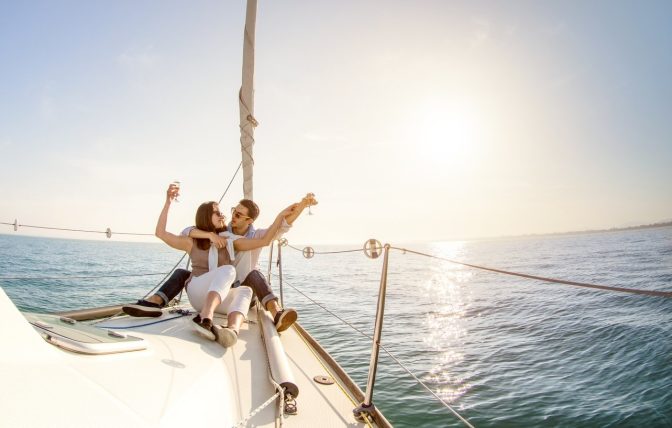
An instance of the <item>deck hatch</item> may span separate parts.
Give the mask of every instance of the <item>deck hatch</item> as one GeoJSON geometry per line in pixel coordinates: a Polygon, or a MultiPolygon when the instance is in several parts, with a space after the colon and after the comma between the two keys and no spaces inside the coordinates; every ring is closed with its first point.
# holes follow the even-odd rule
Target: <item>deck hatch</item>
{"type": "Polygon", "coordinates": [[[62,318],[56,315],[24,313],[24,315],[36,331],[49,343],[73,352],[95,355],[111,354],[141,350],[147,349],[147,344],[144,339],[117,332],[113,330],[104,329],[62,318]]]}

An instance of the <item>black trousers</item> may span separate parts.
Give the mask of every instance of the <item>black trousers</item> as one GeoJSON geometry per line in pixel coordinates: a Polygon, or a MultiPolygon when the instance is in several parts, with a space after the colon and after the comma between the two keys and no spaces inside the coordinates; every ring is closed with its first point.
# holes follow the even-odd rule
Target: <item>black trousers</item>
{"type": "Polygon", "coordinates": [[[188,270],[177,268],[155,294],[163,299],[163,304],[166,305],[176,297],[184,288],[185,283],[192,273],[188,270]]]}

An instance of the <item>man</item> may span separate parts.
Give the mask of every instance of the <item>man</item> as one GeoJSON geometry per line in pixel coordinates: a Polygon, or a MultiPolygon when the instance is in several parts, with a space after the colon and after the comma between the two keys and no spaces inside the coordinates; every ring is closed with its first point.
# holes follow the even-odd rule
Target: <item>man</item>
{"type": "MultiPolygon", "coordinates": [[[[262,248],[258,248],[250,251],[238,251],[235,255],[234,265],[236,269],[239,283],[251,287],[263,308],[269,311],[273,317],[277,331],[281,332],[289,328],[296,321],[298,314],[294,308],[281,308],[278,300],[264,276],[259,270],[258,261],[262,248]]],[[[157,317],[162,314],[161,308],[179,294],[190,274],[187,270],[177,269],[162,286],[157,293],[132,305],[127,305],[122,308],[124,312],[132,316],[144,316],[157,317]]],[[[227,229],[230,234],[253,239],[265,237],[267,229],[256,229],[253,224],[259,214],[259,207],[252,200],[242,199],[237,206],[232,208],[232,217],[227,229]]],[[[310,193],[298,203],[293,205],[291,214],[286,217],[280,229],[274,239],[278,239],[291,228],[292,223],[296,220],[306,207],[317,204],[314,194],[310,193]]],[[[227,238],[211,232],[201,231],[190,226],[181,233],[192,237],[209,239],[215,247],[222,248],[227,246],[227,238]]]]}

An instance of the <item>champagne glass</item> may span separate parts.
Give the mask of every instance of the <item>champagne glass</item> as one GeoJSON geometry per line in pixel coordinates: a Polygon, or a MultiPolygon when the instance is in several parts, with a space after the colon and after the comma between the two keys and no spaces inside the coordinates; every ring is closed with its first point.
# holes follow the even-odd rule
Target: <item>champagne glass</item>
{"type": "Polygon", "coordinates": [[[175,186],[176,186],[178,192],[175,195],[174,201],[176,202],[180,202],[178,199],[181,182],[178,180],[174,180],[171,184],[175,186]]]}
{"type": "Polygon", "coordinates": [[[315,203],[314,202],[314,193],[308,193],[307,196],[308,200],[309,198],[308,207],[308,215],[313,215],[311,208],[315,203]]]}

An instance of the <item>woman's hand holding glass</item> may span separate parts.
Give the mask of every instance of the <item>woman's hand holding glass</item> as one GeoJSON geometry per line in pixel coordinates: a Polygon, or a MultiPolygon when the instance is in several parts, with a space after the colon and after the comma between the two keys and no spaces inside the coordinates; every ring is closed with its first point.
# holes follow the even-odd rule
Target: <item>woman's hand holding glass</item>
{"type": "Polygon", "coordinates": [[[315,193],[309,193],[302,199],[301,203],[306,207],[307,206],[309,210],[309,215],[312,215],[311,208],[313,206],[318,204],[318,202],[315,197],[315,193]]]}
{"type": "Polygon", "coordinates": [[[173,201],[178,201],[177,198],[179,195],[179,191],[180,189],[179,184],[171,183],[168,188],[167,193],[167,200],[172,202],[173,201]]]}

